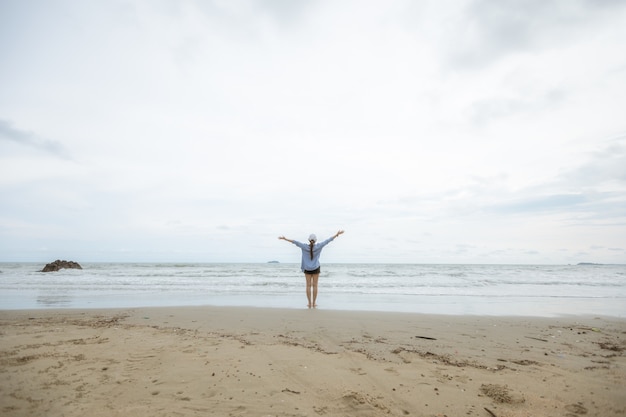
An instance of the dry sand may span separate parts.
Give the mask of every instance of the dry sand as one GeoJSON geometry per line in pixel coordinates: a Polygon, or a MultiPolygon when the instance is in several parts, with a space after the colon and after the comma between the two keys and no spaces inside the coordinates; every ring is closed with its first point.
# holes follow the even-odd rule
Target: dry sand
{"type": "Polygon", "coordinates": [[[626,320],[610,318],[535,318],[431,316],[414,314],[241,308],[192,307],[115,310],[66,310],[0,311],[0,416],[339,416],[626,416],[626,320]]]}

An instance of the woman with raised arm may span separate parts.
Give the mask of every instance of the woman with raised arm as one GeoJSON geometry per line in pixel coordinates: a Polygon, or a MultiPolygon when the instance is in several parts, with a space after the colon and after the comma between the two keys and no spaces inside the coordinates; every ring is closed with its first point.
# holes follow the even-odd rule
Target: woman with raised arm
{"type": "Polygon", "coordinates": [[[339,230],[335,235],[320,243],[316,243],[317,239],[315,234],[310,235],[308,244],[286,238],[285,236],[280,236],[279,239],[292,243],[300,248],[302,251],[301,270],[304,272],[306,280],[306,293],[308,301],[308,308],[317,307],[316,301],[318,290],[318,280],[320,272],[320,263],[319,261],[322,249],[345,231],[339,230]]]}

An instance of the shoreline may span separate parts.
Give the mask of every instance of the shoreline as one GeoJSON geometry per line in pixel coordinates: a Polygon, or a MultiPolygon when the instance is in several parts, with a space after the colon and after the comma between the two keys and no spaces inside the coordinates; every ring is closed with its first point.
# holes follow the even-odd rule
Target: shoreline
{"type": "MultiPolygon", "coordinates": [[[[425,314],[459,316],[471,315],[475,316],[514,317],[547,317],[556,318],[570,315],[611,317],[626,319],[623,298],[565,297],[561,298],[496,296],[492,297],[464,296],[431,296],[399,295],[386,297],[324,293],[320,295],[319,309],[343,311],[378,312],[392,312],[412,314],[425,314]]],[[[75,295],[36,294],[21,298],[16,294],[0,294],[0,311],[67,309],[73,310],[88,309],[108,309],[214,307],[306,309],[306,300],[304,294],[258,295],[213,295],[209,294],[177,295],[167,298],[160,294],[153,294],[146,296],[127,294],[83,295],[79,297],[75,295]]]]}
{"type": "Polygon", "coordinates": [[[452,319],[475,318],[513,320],[527,319],[532,320],[553,320],[570,319],[575,320],[579,319],[583,321],[598,319],[626,323],[626,316],[605,314],[575,313],[545,313],[537,312],[534,314],[470,313],[423,312],[414,310],[368,309],[366,307],[353,309],[347,308],[327,308],[319,305],[315,308],[308,308],[302,305],[296,306],[271,305],[265,306],[230,303],[217,303],[213,304],[186,304],[121,306],[106,307],[98,306],[73,306],[69,307],[57,306],[45,306],[30,308],[5,308],[0,305],[0,317],[4,314],[12,315],[13,314],[28,313],[32,315],[43,314],[67,313],[69,315],[75,314],[96,313],[103,314],[127,311],[156,310],[174,310],[178,311],[193,310],[206,310],[259,311],[296,312],[300,311],[325,312],[333,314],[384,315],[389,315],[444,318],[452,319]]]}
{"type": "Polygon", "coordinates": [[[609,317],[525,317],[432,315],[411,313],[238,307],[188,306],[103,309],[0,310],[0,405],[3,415],[15,417],[56,415],[133,416],[205,415],[366,416],[396,415],[419,416],[465,415],[490,417],[489,410],[498,417],[539,415],[570,416],[584,415],[619,416],[626,412],[623,388],[626,383],[626,320],[609,317]]]}

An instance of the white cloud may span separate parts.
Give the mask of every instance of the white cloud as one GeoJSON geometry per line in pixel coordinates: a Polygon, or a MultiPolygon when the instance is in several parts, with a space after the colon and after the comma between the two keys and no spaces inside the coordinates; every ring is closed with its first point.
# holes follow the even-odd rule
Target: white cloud
{"type": "Polygon", "coordinates": [[[20,130],[16,128],[8,121],[0,119],[0,140],[11,141],[24,146],[37,149],[46,153],[51,153],[61,157],[67,157],[67,151],[62,144],[56,141],[42,138],[32,132],[20,130]]]}

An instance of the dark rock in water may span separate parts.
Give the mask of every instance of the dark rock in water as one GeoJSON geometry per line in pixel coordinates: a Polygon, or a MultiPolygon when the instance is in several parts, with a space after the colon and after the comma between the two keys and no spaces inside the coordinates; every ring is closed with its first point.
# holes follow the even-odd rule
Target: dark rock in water
{"type": "Polygon", "coordinates": [[[74,261],[56,260],[55,262],[49,263],[43,268],[41,272],[52,272],[57,271],[64,268],[73,269],[82,269],[81,265],[74,261]]]}

